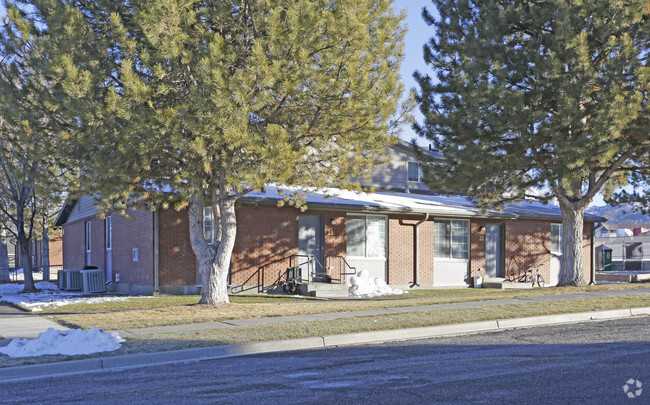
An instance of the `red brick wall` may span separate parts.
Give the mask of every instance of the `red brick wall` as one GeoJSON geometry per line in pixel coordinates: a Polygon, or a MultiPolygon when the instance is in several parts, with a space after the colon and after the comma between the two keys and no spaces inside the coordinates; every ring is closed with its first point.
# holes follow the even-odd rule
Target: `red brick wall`
{"type": "Polygon", "coordinates": [[[49,241],[49,261],[51,266],[55,266],[63,264],[63,237],[59,236],[54,238],[49,241]]]}
{"type": "MultiPolygon", "coordinates": [[[[237,210],[237,238],[231,262],[231,284],[240,286],[262,266],[264,267],[264,284],[268,285],[275,282],[289,266],[289,257],[298,254],[298,219],[300,211],[293,208],[282,208],[270,206],[241,205],[237,210]]],[[[324,256],[346,256],[346,213],[314,210],[309,210],[304,214],[321,215],[324,226],[324,256]],[[335,225],[331,224],[331,219],[335,219],[335,225]]],[[[332,264],[332,277],[339,278],[340,270],[338,262],[332,264]]],[[[258,283],[255,275],[246,285],[258,283]]]]}
{"type": "MultiPolygon", "coordinates": [[[[153,219],[154,213],[146,210],[128,210],[127,213],[130,218],[114,213],[112,217],[112,275],[120,274],[120,283],[132,285],[153,286],[153,219]],[[138,248],[138,261],[133,261],[133,248],[138,248]]],[[[98,267],[104,268],[106,262],[102,262],[98,267]]],[[[102,255],[105,250],[105,244],[102,250],[102,255]]],[[[105,236],[101,242],[105,243],[105,236]]],[[[102,218],[102,230],[104,221],[102,218]]]]}
{"type": "MultiPolygon", "coordinates": [[[[523,270],[533,265],[540,266],[540,271],[546,280],[550,280],[551,241],[550,232],[551,224],[555,221],[527,220],[517,219],[519,220],[506,220],[500,223],[504,223],[505,241],[505,272],[507,277],[510,271],[515,271],[519,267],[510,259],[513,255],[523,270]]],[[[479,268],[485,269],[485,231],[479,232],[479,227],[500,222],[487,219],[471,220],[470,229],[470,266],[471,276],[479,276],[479,268]]],[[[591,266],[591,235],[593,231],[593,223],[585,223],[583,235],[583,265],[585,281],[590,282],[591,266]]]]}
{"type": "Polygon", "coordinates": [[[84,267],[84,224],[83,220],[78,222],[71,223],[63,225],[63,265],[65,269],[79,269],[84,267]]]}
{"type": "Polygon", "coordinates": [[[90,265],[100,268],[104,268],[105,264],[105,241],[104,220],[100,218],[93,217],[71,223],[64,224],[63,247],[63,265],[65,269],[83,269],[86,264],[85,259],[85,223],[91,221],[91,261],[90,265]]]}
{"type": "MultiPolygon", "coordinates": [[[[260,266],[264,267],[264,285],[274,283],[289,265],[288,256],[298,254],[298,219],[300,211],[290,207],[280,208],[274,206],[245,204],[237,208],[238,232],[231,265],[231,284],[241,285],[257,271],[260,266]]],[[[120,273],[122,283],[153,286],[153,213],[145,211],[130,211],[132,220],[113,214],[113,274],[120,273]],[[139,262],[132,262],[132,250],[136,246],[139,250],[139,262]]],[[[160,286],[196,286],[196,260],[190,245],[187,212],[170,209],[159,211],[160,286]]],[[[532,264],[540,265],[545,278],[549,277],[550,255],[550,222],[533,220],[504,220],[506,267],[511,255],[515,255],[523,268],[532,264]]],[[[413,281],[413,225],[422,219],[422,215],[388,215],[388,283],[395,285],[407,285],[413,281]]],[[[309,210],[306,214],[321,215],[323,219],[325,256],[346,256],[346,212],[309,210]]],[[[434,219],[432,218],[419,226],[419,283],[424,286],[433,284],[434,219]]],[[[65,225],[63,256],[65,268],[82,268],[84,264],[84,220],[65,225]]],[[[477,275],[479,267],[485,268],[485,243],[478,228],[487,223],[499,223],[493,220],[476,219],[470,221],[470,275],[477,275]]],[[[92,218],[93,244],[92,264],[104,268],[104,219],[92,218]]],[[[585,224],[584,257],[585,279],[590,280],[592,224],[585,224]]],[[[338,277],[338,263],[333,263],[333,277],[338,277]]],[[[251,285],[258,282],[255,276],[247,284],[251,285]]]]}
{"type": "MultiPolygon", "coordinates": [[[[388,284],[397,285],[405,285],[413,283],[414,279],[414,226],[425,217],[421,215],[390,215],[388,221],[388,284]]],[[[418,281],[420,285],[431,285],[433,281],[433,231],[434,227],[433,220],[429,220],[419,225],[419,254],[418,258],[419,264],[418,281]]]]}
{"type": "Polygon", "coordinates": [[[197,284],[196,275],[196,260],[191,246],[189,234],[188,211],[185,209],[178,211],[171,209],[160,210],[158,215],[159,231],[159,282],[161,286],[180,286],[184,285],[193,286],[197,284]]]}

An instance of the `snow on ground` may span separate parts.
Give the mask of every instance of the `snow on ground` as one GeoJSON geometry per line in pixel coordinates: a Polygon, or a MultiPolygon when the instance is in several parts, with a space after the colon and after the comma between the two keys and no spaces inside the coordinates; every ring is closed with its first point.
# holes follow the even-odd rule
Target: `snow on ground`
{"type": "Polygon", "coordinates": [[[407,293],[409,292],[389,287],[383,280],[376,278],[370,278],[367,271],[363,270],[357,273],[357,275],[350,278],[350,285],[348,292],[350,297],[367,298],[385,295],[397,295],[407,293]]]}
{"type": "Polygon", "coordinates": [[[23,284],[0,284],[0,302],[5,302],[17,305],[34,312],[41,311],[45,308],[59,307],[72,304],[83,303],[98,303],[110,301],[125,301],[133,297],[97,296],[89,297],[80,292],[59,290],[57,285],[50,282],[38,282],[34,285],[41,291],[33,293],[22,293],[24,286],[23,284]]]}
{"type": "Polygon", "coordinates": [[[0,347],[0,353],[1,353],[13,358],[60,354],[67,355],[80,355],[117,350],[121,347],[121,343],[125,341],[115,332],[106,332],[98,328],[93,328],[87,331],[79,330],[60,331],[51,328],[41,334],[35,339],[22,339],[18,338],[14,339],[5,347],[0,347]]]}
{"type": "MultiPolygon", "coordinates": [[[[14,271],[10,271],[9,274],[10,280],[13,282],[20,281],[24,281],[24,272],[22,268],[19,268],[14,271]]],[[[43,281],[43,271],[40,272],[33,272],[32,275],[34,281],[43,281]]],[[[57,268],[55,267],[50,270],[50,280],[56,280],[57,274],[57,268]]]]}

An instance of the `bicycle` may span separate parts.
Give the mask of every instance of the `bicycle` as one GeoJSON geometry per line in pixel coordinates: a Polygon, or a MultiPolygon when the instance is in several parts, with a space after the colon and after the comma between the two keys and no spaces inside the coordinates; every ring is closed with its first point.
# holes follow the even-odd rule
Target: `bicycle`
{"type": "Polygon", "coordinates": [[[513,282],[520,282],[531,283],[534,288],[536,283],[539,287],[544,287],[545,283],[544,279],[542,275],[539,270],[542,265],[532,265],[528,266],[526,270],[523,272],[521,266],[514,256],[511,256],[507,267],[508,269],[508,277],[506,281],[513,282]],[[513,270],[512,266],[513,262],[518,268],[514,269],[513,270]]]}

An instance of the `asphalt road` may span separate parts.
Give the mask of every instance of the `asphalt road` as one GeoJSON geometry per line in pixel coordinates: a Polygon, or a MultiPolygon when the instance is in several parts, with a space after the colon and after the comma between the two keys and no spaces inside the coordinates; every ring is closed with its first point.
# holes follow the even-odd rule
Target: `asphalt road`
{"type": "MultiPolygon", "coordinates": [[[[365,403],[380,404],[447,403],[470,404],[544,404],[548,403],[577,404],[649,404],[650,398],[650,317],[547,327],[377,345],[280,353],[70,376],[0,384],[0,403],[24,404],[91,403],[169,403],[300,404],[309,403],[330,404],[365,403]],[[629,399],[623,387],[630,378],[643,383],[639,397],[629,399]]],[[[630,392],[637,394],[635,382],[630,392]]]]}

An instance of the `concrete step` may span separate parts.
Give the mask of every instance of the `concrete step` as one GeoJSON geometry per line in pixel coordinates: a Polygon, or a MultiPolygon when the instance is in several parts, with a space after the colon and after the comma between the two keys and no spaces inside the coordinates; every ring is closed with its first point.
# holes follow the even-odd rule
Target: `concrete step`
{"type": "Polygon", "coordinates": [[[533,289],[533,287],[532,282],[503,282],[503,283],[501,287],[503,289],[533,289]]]}
{"type": "Polygon", "coordinates": [[[315,282],[316,283],[306,284],[307,295],[318,297],[329,298],[339,298],[348,296],[348,286],[344,284],[327,283],[323,283],[315,282]]]}
{"type": "Polygon", "coordinates": [[[650,281],[650,273],[644,272],[612,272],[606,271],[604,272],[596,272],[596,281],[623,282],[641,282],[650,281]]]}
{"type": "Polygon", "coordinates": [[[502,284],[503,284],[505,279],[501,277],[487,277],[483,279],[483,283],[482,288],[502,288],[502,284]]]}

